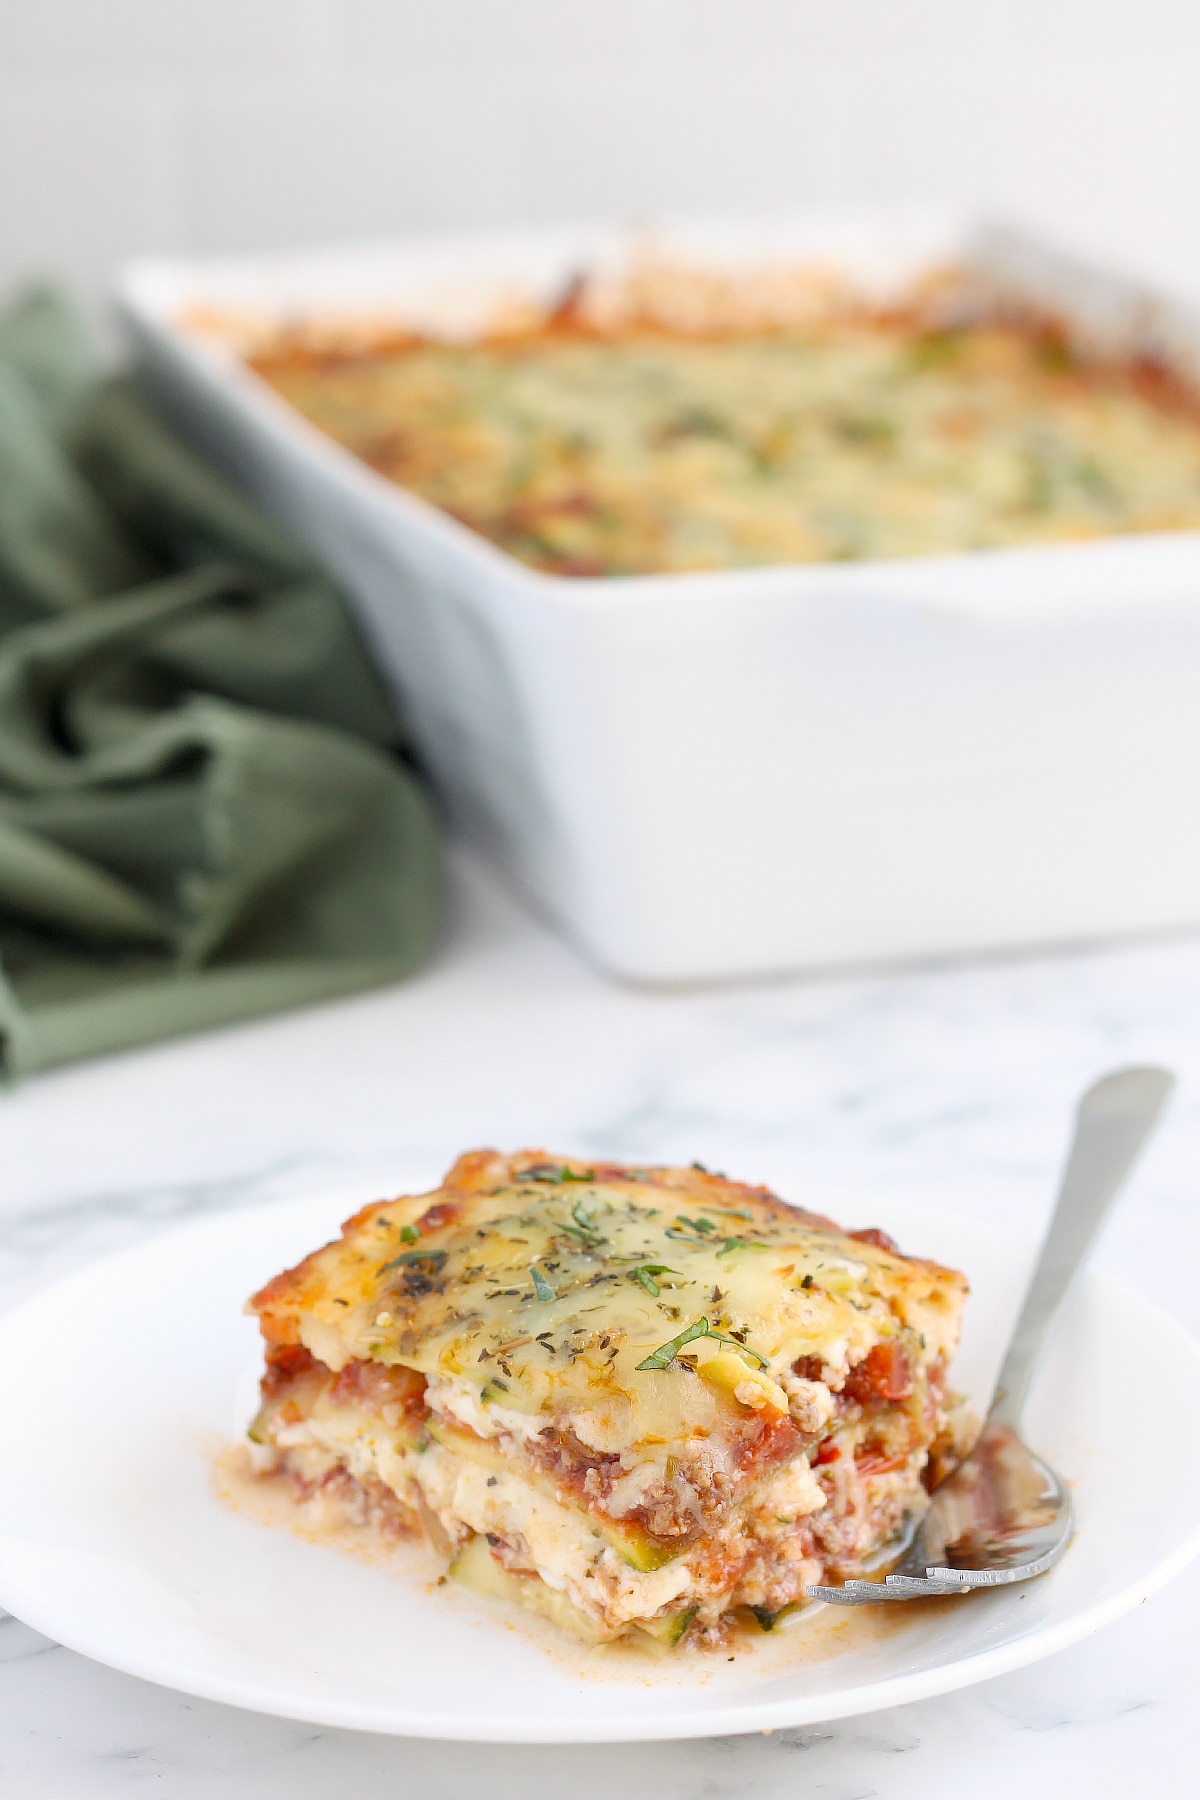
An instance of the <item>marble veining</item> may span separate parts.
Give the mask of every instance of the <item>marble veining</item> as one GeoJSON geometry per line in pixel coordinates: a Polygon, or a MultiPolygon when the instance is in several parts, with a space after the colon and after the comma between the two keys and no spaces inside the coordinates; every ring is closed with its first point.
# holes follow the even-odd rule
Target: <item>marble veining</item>
{"type": "MultiPolygon", "coordinates": [[[[1165,1061],[1181,1075],[1180,1094],[1100,1248],[1099,1262],[1150,1291],[1193,1331],[1200,1320],[1193,1273],[1200,1247],[1200,939],[1186,937],[1081,954],[826,980],[664,993],[619,989],[601,980],[464,858],[457,872],[455,918],[435,965],[413,984],[361,999],[48,1075],[0,1098],[0,1308],[73,1267],[196,1216],[326,1186],[387,1187],[436,1175],[460,1146],[488,1142],[705,1162],[790,1187],[842,1189],[852,1196],[916,1195],[1036,1234],[1049,1206],[1074,1096],[1093,1075],[1126,1060],[1165,1061]]],[[[620,1791],[632,1800],[768,1800],[809,1792],[829,1800],[942,1796],[1183,1795],[1195,1792],[1200,1568],[1194,1567],[1123,1622],[1034,1668],[905,1709],[762,1737],[572,1752],[405,1743],[291,1724],[201,1702],[117,1674],[49,1643],[15,1619],[0,1615],[0,1795],[5,1800],[93,1800],[156,1791],[183,1800],[312,1800],[336,1791],[363,1800],[454,1800],[483,1791],[499,1800],[591,1800],[620,1791]]]]}

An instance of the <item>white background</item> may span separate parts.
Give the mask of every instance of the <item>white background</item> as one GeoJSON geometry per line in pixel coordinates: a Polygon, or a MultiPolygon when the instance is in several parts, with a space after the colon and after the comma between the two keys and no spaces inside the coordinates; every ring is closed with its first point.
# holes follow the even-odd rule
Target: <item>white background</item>
{"type": "Polygon", "coordinates": [[[1193,0],[0,0],[0,285],[35,271],[68,275],[96,295],[116,261],[132,253],[232,250],[451,225],[588,215],[643,215],[664,209],[773,210],[793,203],[897,198],[969,200],[1055,226],[1059,234],[1200,290],[1200,15],[1193,0]]]}

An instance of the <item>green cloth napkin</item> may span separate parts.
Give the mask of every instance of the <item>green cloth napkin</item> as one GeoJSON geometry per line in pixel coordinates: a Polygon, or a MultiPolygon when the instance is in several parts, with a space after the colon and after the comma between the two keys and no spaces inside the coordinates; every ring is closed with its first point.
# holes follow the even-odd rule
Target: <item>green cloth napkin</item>
{"type": "Polygon", "coordinates": [[[0,1074],[12,1077],[55,1063],[348,992],[408,975],[429,950],[440,888],[438,843],[427,797],[395,753],[399,724],[335,588],[303,552],[174,439],[128,383],[98,378],[85,334],[69,308],[52,293],[34,292],[0,317],[0,1074]]]}

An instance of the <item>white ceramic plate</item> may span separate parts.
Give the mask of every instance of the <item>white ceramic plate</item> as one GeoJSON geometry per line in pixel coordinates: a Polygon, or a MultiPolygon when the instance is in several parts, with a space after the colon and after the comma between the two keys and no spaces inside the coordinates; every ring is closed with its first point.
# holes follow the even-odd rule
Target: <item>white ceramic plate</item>
{"type": "MultiPolygon", "coordinates": [[[[715,1658],[586,1653],[449,1586],[435,1587],[424,1552],[405,1551],[382,1567],[264,1524],[218,1499],[212,1470],[217,1444],[233,1434],[238,1383],[256,1355],[256,1326],[240,1313],[244,1297],[266,1277],[324,1239],[364,1196],[356,1191],[216,1217],[96,1265],[41,1293],[0,1323],[0,1603],[59,1642],[131,1674],[216,1700],[316,1723],[433,1738],[520,1742],[598,1742],[714,1735],[805,1724],[931,1696],[1011,1669],[1063,1648],[1140,1602],[1199,1548],[1200,1444],[1179,1422],[1200,1417],[1200,1347],[1142,1297],[1093,1273],[1082,1286],[1039,1382],[1028,1421],[1032,1440],[1072,1481],[1080,1516],[1077,1541],[1054,1573],[1026,1587],[912,1608],[814,1609],[792,1628],[715,1658]]],[[[964,1267],[974,1287],[959,1374],[977,1400],[986,1393],[1024,1282],[1030,1249],[962,1218],[856,1198],[841,1207],[849,1224],[881,1223],[909,1247],[964,1267]]]]}

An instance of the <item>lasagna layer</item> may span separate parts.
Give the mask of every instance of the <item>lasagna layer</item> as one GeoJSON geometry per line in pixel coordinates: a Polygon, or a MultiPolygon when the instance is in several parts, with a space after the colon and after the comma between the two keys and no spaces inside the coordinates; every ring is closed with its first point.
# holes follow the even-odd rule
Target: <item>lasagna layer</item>
{"type": "Polygon", "coordinates": [[[532,1151],[508,1157],[485,1151],[461,1157],[438,1192],[371,1205],[348,1222],[341,1237],[269,1283],[254,1299],[268,1349],[261,1408],[251,1431],[262,1468],[288,1473],[301,1497],[330,1500],[362,1521],[425,1534],[467,1582],[529,1603],[595,1641],[638,1629],[667,1640],[716,1641],[744,1608],[766,1623],[803,1600],[808,1583],[861,1574],[898,1546],[924,1507],[930,1470],[942,1473],[955,1454],[956,1426],[944,1385],[967,1287],[957,1272],[901,1255],[880,1232],[843,1233],[829,1220],[703,1170],[589,1165],[532,1151]]]}

